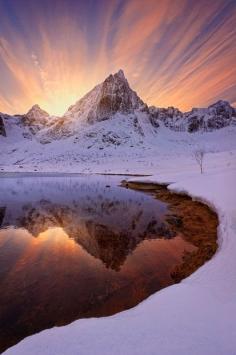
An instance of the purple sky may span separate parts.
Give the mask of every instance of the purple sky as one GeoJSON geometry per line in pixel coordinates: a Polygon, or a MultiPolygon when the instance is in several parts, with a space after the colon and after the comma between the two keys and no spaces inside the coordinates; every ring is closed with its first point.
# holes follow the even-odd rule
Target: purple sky
{"type": "Polygon", "coordinates": [[[109,74],[122,68],[132,87],[146,103],[163,107],[172,105],[187,110],[193,107],[206,106],[220,99],[225,99],[236,106],[236,0],[226,0],[113,0],[82,1],[76,0],[0,0],[0,111],[11,113],[22,113],[27,111],[33,104],[37,103],[52,114],[62,114],[67,108],[95,85],[105,79],[109,74]]]}

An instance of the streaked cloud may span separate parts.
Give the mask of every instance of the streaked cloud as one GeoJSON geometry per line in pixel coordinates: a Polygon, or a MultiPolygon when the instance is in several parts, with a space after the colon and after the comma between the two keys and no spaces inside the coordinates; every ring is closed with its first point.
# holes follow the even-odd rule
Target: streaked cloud
{"type": "Polygon", "coordinates": [[[236,103],[236,25],[236,2],[232,0],[146,0],[92,0],[88,1],[58,0],[51,2],[44,0],[39,2],[26,0],[0,0],[1,21],[0,26],[0,71],[1,75],[0,96],[0,111],[12,113],[24,113],[36,102],[52,114],[62,114],[68,107],[109,74],[123,68],[131,85],[147,103],[163,107],[173,105],[185,110],[198,106],[205,106],[221,98],[236,103]]]}

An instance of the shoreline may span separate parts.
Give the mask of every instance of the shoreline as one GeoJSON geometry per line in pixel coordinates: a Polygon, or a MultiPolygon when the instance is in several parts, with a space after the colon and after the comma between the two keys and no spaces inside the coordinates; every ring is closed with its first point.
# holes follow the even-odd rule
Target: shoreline
{"type": "Polygon", "coordinates": [[[177,193],[168,189],[168,184],[160,184],[152,182],[132,181],[122,180],[121,185],[123,187],[146,193],[151,193],[153,197],[161,201],[169,204],[169,208],[171,212],[167,221],[172,228],[173,232],[177,234],[180,233],[183,239],[197,247],[197,251],[191,252],[186,252],[183,257],[183,263],[178,266],[172,273],[173,280],[177,283],[189,276],[202,266],[214,256],[218,249],[218,236],[217,231],[219,224],[219,218],[217,213],[209,206],[206,203],[194,200],[186,194],[177,193]]]}
{"type": "Polygon", "coordinates": [[[91,172],[87,173],[79,172],[81,173],[69,172],[19,172],[0,172],[0,178],[24,177],[74,177],[95,175],[106,176],[121,176],[142,177],[146,177],[153,176],[150,174],[139,174],[119,173],[109,173],[91,172]]]}

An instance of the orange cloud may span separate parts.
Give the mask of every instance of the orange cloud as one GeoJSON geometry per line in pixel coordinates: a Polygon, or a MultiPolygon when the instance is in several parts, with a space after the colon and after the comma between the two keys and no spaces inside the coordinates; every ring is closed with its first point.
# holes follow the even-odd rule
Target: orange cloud
{"type": "Polygon", "coordinates": [[[36,4],[29,9],[17,9],[17,20],[25,31],[16,31],[7,15],[3,16],[3,25],[5,31],[0,32],[0,69],[4,74],[6,85],[0,84],[0,111],[12,113],[22,113],[27,111],[33,104],[37,103],[50,113],[59,115],[63,114],[68,107],[112,72],[123,68],[131,85],[147,103],[162,106],[175,106],[185,110],[189,109],[193,106],[204,106],[220,98],[235,102],[234,86],[236,82],[235,52],[236,48],[236,7],[230,1],[216,0],[193,1],[189,0],[149,0],[144,2],[140,0],[121,1],[117,0],[94,2],[91,10],[83,1],[80,8],[75,7],[78,2],[71,1],[67,3],[58,1],[59,5],[54,8],[55,16],[49,20],[42,8],[38,9],[36,4]],[[74,5],[68,8],[68,3],[74,5]]]}

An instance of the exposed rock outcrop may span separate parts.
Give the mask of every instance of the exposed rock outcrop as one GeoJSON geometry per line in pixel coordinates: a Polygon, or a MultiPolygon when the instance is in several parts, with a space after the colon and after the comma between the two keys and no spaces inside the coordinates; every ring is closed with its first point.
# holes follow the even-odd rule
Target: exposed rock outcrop
{"type": "Polygon", "coordinates": [[[133,113],[136,109],[145,110],[147,107],[134,91],[130,87],[127,80],[124,75],[123,71],[119,70],[116,74],[108,76],[103,83],[97,86],[74,105],[69,108],[64,117],[79,117],[81,116],[90,123],[106,120],[118,112],[124,114],[133,113]]]}
{"type": "Polygon", "coordinates": [[[236,124],[236,109],[231,106],[227,101],[220,100],[207,108],[194,108],[189,112],[184,113],[173,107],[166,108],[162,108],[150,107],[150,121],[155,127],[159,127],[160,124],[164,124],[166,127],[176,131],[187,131],[193,133],[199,131],[210,131],[222,128],[227,126],[236,124]]]}
{"type": "Polygon", "coordinates": [[[4,122],[4,120],[2,116],[4,116],[0,114],[0,135],[4,136],[5,138],[6,136],[6,132],[4,122]]]}

